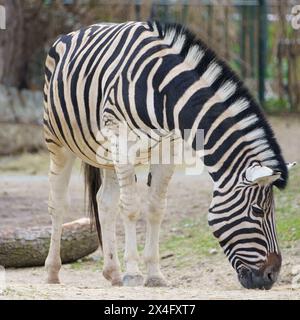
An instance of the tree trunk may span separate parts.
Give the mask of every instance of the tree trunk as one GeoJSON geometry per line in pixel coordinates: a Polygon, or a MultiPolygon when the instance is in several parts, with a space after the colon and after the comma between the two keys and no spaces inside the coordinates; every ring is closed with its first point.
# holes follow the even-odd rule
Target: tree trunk
{"type": "MultiPolygon", "coordinates": [[[[48,253],[51,233],[51,226],[46,227],[36,227],[25,229],[8,230],[0,232],[0,265],[7,267],[24,267],[43,266],[48,253]]],[[[62,263],[68,263],[73,262],[96,251],[99,245],[97,235],[95,231],[91,231],[90,222],[89,218],[83,218],[63,225],[63,229],[61,247],[61,255],[62,263]]]]}
{"type": "Polygon", "coordinates": [[[24,34],[24,18],[23,1],[19,0],[5,0],[4,4],[6,11],[6,30],[0,30],[0,83],[9,86],[22,87],[24,84],[26,74],[27,58],[25,57],[24,46],[25,35],[24,34]]]}

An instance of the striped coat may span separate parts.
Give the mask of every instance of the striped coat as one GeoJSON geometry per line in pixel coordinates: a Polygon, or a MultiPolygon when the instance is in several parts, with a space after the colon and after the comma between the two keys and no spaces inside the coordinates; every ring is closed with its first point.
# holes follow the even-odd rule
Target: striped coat
{"type": "MultiPolygon", "coordinates": [[[[242,82],[234,73],[229,66],[190,31],[179,25],[162,25],[156,22],[130,22],[120,24],[96,24],[60,37],[51,48],[46,61],[44,126],[46,142],[52,158],[50,169],[50,185],[53,177],[52,199],[66,180],[59,180],[57,176],[69,177],[69,169],[63,169],[64,163],[70,162],[71,155],[78,157],[87,165],[87,184],[93,187],[91,199],[95,212],[98,227],[102,226],[103,249],[105,261],[104,276],[113,283],[140,283],[140,274],[137,265],[136,239],[131,237],[138,214],[133,167],[119,164],[114,161],[112,149],[107,146],[103,130],[107,128],[114,130],[122,124],[129,128],[149,135],[153,129],[163,138],[175,130],[200,155],[214,182],[213,198],[209,214],[209,222],[225,253],[238,274],[240,282],[247,288],[270,288],[277,278],[281,262],[280,252],[276,239],[272,185],[282,188],[286,186],[288,177],[287,168],[275,137],[260,108],[242,82]],[[120,196],[120,207],[125,221],[126,243],[125,257],[129,261],[125,279],[121,282],[113,233],[107,220],[101,212],[113,204],[103,206],[111,195],[105,188],[117,180],[120,188],[120,195],[116,195],[113,202],[120,196]],[[204,140],[201,146],[196,145],[197,130],[204,130],[204,140]],[[101,192],[96,195],[100,186],[100,174],[97,168],[101,168],[101,175],[105,182],[101,192]],[[188,136],[184,133],[188,128],[188,136]]],[[[163,283],[158,264],[158,231],[165,205],[166,189],[173,171],[169,167],[151,166],[152,181],[150,194],[153,198],[149,207],[149,230],[146,241],[145,256],[149,271],[147,283],[163,283]]],[[[49,267],[49,279],[56,281],[58,272],[53,266],[58,260],[57,245],[59,234],[54,231],[53,244],[46,262],[49,267]]],[[[65,198],[59,198],[52,203],[52,210],[61,212],[65,209],[54,209],[59,200],[65,208],[65,198]]],[[[135,163],[140,163],[137,155],[135,163]]]]}

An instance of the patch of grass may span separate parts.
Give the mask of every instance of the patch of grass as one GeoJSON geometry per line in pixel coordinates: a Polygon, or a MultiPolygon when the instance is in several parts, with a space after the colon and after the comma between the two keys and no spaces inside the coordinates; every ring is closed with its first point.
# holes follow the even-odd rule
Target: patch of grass
{"type": "Polygon", "coordinates": [[[47,174],[49,166],[49,154],[46,152],[40,152],[38,153],[24,153],[19,155],[9,156],[0,157],[0,174],[8,174],[12,173],[17,174],[27,174],[32,175],[36,174],[43,173],[47,174]]]}
{"type": "MultiPolygon", "coordinates": [[[[11,175],[9,174],[18,175],[47,175],[49,168],[49,153],[46,151],[41,151],[37,153],[24,153],[17,155],[8,156],[4,156],[0,157],[0,175],[11,175]]],[[[78,159],[75,163],[74,170],[73,172],[80,172],[81,163],[78,159]]]]}
{"type": "Polygon", "coordinates": [[[216,249],[221,252],[221,250],[217,241],[213,236],[212,233],[207,224],[206,221],[196,221],[189,219],[184,219],[176,225],[176,227],[172,229],[176,231],[171,235],[163,242],[161,244],[161,255],[172,252],[176,257],[176,264],[178,267],[183,266],[190,262],[191,258],[196,260],[202,256],[208,255],[211,249],[216,249]]]}
{"type": "Polygon", "coordinates": [[[75,270],[81,270],[85,268],[86,264],[86,263],[80,260],[77,261],[70,264],[70,269],[75,270]]]}
{"type": "Polygon", "coordinates": [[[286,189],[281,191],[277,190],[275,192],[276,214],[277,230],[279,241],[282,247],[290,247],[294,246],[296,242],[300,240],[300,169],[299,165],[290,172],[290,180],[289,184],[286,189]]]}
{"type": "Polygon", "coordinates": [[[70,269],[75,270],[91,269],[93,271],[97,271],[102,270],[103,266],[103,259],[101,258],[96,260],[90,257],[85,257],[83,258],[78,260],[74,262],[69,265],[70,269]]]}
{"type": "Polygon", "coordinates": [[[264,108],[267,113],[273,114],[285,112],[289,112],[290,110],[290,106],[287,100],[282,98],[278,98],[278,99],[273,98],[268,100],[267,100],[264,105],[264,108]]]}

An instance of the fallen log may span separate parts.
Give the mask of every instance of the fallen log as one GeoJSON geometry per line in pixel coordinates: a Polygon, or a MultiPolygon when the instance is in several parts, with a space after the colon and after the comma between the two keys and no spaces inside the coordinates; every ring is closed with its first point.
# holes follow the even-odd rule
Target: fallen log
{"type": "MultiPolygon", "coordinates": [[[[51,226],[45,226],[43,227],[35,227],[23,229],[7,229],[0,231],[0,265],[6,267],[27,267],[40,266],[44,265],[45,260],[47,256],[50,242],[51,230],[51,226]]],[[[68,263],[73,262],[96,251],[99,245],[98,238],[96,232],[91,230],[90,225],[90,220],[87,218],[82,218],[63,225],[61,248],[61,255],[62,263],[68,263]]]]}

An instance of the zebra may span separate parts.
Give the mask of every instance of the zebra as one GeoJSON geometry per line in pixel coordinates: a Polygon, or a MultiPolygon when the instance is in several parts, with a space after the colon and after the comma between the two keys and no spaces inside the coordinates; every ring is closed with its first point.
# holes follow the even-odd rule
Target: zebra
{"type": "Polygon", "coordinates": [[[118,131],[121,126],[139,130],[147,134],[152,130],[157,130],[162,137],[176,129],[182,137],[185,129],[191,130],[187,141],[201,158],[213,181],[212,201],[208,212],[208,222],[233,268],[242,286],[248,288],[270,289],[277,279],[281,265],[281,256],[276,235],[274,205],[273,186],[284,190],[288,180],[288,170],[293,164],[286,164],[273,132],[260,107],[241,80],[223,60],[190,30],[179,24],[163,24],[159,22],[132,22],[116,24],[98,23],[59,37],[49,50],[45,65],[44,106],[44,132],[46,144],[50,154],[49,184],[49,212],[52,218],[52,232],[49,252],[45,262],[48,283],[59,283],[59,271],[61,267],[60,246],[63,216],[68,208],[68,186],[74,159],[80,158],[84,164],[85,183],[89,197],[89,207],[98,232],[104,260],[103,275],[112,285],[138,286],[143,285],[151,287],[168,285],[160,269],[159,256],[159,238],[160,226],[165,212],[168,186],[174,170],[174,164],[150,164],[148,184],[149,188],[147,203],[147,222],[145,246],[143,254],[147,272],[145,280],[139,269],[139,256],[137,248],[136,223],[140,216],[140,201],[136,182],[135,167],[140,162],[137,155],[134,162],[122,163],[116,160],[116,154],[120,151],[111,137],[116,134],[121,142],[129,143],[125,135],[118,135],[118,131]],[[122,277],[116,242],[116,224],[118,211],[123,220],[125,232],[125,271],[122,277]],[[200,151],[195,142],[195,136],[198,129],[204,130],[204,143],[200,151]],[[106,129],[114,134],[98,137],[106,129]]]}

